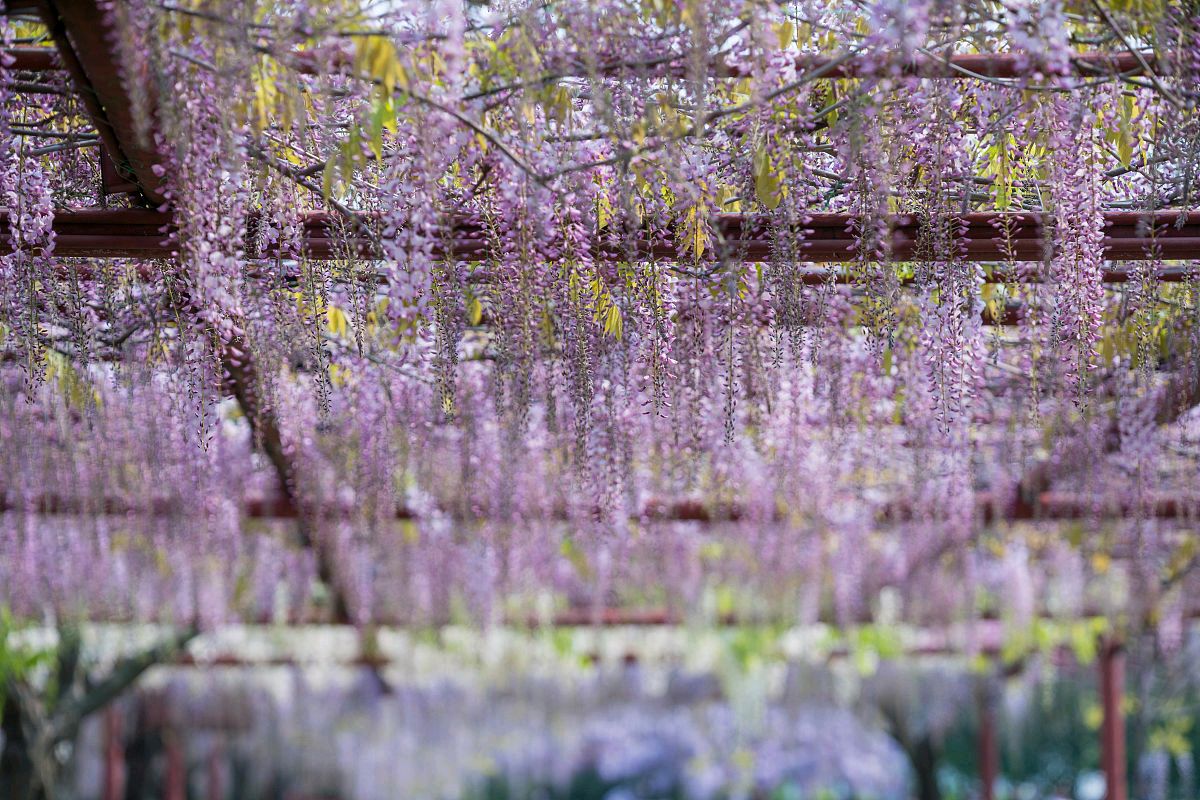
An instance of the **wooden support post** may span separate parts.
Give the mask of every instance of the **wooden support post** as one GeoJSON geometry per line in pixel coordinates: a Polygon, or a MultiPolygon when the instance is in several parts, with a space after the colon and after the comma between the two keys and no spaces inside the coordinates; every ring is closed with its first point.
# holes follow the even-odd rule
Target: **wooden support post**
{"type": "Polygon", "coordinates": [[[991,680],[985,677],[980,684],[978,694],[979,732],[978,741],[979,772],[981,785],[980,796],[981,800],[994,800],[996,783],[999,776],[999,753],[995,725],[995,697],[991,680]]]}
{"type": "Polygon", "coordinates": [[[103,746],[104,758],[102,796],[103,800],[123,800],[125,793],[125,752],[122,731],[121,717],[117,708],[110,706],[103,716],[103,746]]]}
{"type": "Polygon", "coordinates": [[[223,778],[221,751],[218,747],[214,747],[208,755],[207,770],[207,800],[222,800],[225,796],[223,778]]]}
{"type": "Polygon", "coordinates": [[[1106,780],[1106,800],[1128,800],[1128,791],[1126,775],[1126,748],[1123,706],[1124,683],[1124,652],[1120,642],[1106,641],[1102,648],[1100,658],[1100,685],[1103,714],[1101,733],[1102,765],[1106,780]]]}
{"type": "Polygon", "coordinates": [[[135,193],[139,191],[137,184],[123,177],[118,170],[107,147],[102,141],[100,145],[99,159],[101,178],[101,187],[105,196],[126,193],[135,193]]]}
{"type": "Polygon", "coordinates": [[[187,800],[187,777],[186,762],[183,747],[178,733],[174,730],[169,729],[164,732],[164,747],[166,754],[166,766],[163,796],[165,800],[187,800]]]}

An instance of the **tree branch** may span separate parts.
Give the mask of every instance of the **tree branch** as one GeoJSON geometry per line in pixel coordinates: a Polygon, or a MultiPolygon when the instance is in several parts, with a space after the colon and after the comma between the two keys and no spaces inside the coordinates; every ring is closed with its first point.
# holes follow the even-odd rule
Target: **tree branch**
{"type": "Polygon", "coordinates": [[[171,659],[199,634],[198,630],[192,626],[174,634],[167,640],[137,654],[120,659],[108,675],[81,695],[77,695],[58,705],[48,721],[46,731],[42,734],[50,745],[65,741],[73,736],[84,719],[111,703],[151,667],[171,659]]]}

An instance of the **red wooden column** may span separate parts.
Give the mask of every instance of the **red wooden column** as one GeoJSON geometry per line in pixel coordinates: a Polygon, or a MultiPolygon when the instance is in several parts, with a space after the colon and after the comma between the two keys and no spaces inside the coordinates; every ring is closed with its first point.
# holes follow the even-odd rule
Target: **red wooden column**
{"type": "Polygon", "coordinates": [[[1128,790],[1126,772],[1126,749],[1123,707],[1124,679],[1124,650],[1118,641],[1106,641],[1102,647],[1100,657],[1100,686],[1103,711],[1103,721],[1101,729],[1102,764],[1107,786],[1106,800],[1128,800],[1128,790]]]}
{"type": "Polygon", "coordinates": [[[187,800],[187,778],[185,756],[178,732],[168,729],[164,734],[164,748],[166,752],[166,768],[164,792],[164,800],[187,800]]]}
{"type": "Polygon", "coordinates": [[[207,800],[222,800],[225,796],[221,752],[220,747],[214,747],[208,755],[207,770],[207,800]]]}
{"type": "Polygon", "coordinates": [[[978,693],[979,732],[978,739],[979,770],[981,787],[980,796],[981,800],[994,800],[996,783],[999,775],[999,753],[995,725],[995,693],[990,679],[984,679],[981,683],[978,693]]]}
{"type": "Polygon", "coordinates": [[[102,796],[103,800],[122,800],[125,793],[125,754],[122,733],[122,721],[118,708],[110,706],[103,718],[103,740],[104,758],[102,796]]]}
{"type": "Polygon", "coordinates": [[[105,196],[126,193],[133,193],[138,191],[137,184],[121,176],[115,164],[106,145],[102,141],[99,148],[99,159],[101,178],[101,186],[105,196]]]}

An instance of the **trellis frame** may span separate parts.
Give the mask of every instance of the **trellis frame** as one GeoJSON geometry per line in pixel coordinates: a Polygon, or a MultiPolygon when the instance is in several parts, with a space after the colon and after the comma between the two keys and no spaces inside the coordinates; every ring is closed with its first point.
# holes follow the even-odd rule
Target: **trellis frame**
{"type": "MultiPolygon", "coordinates": [[[[23,48],[13,51],[15,69],[37,71],[66,68],[103,143],[101,163],[106,193],[131,193],[153,209],[166,202],[154,170],[156,154],[137,144],[129,99],[96,0],[21,0],[7,3],[7,13],[37,13],[53,34],[58,50],[23,48]]],[[[133,209],[117,211],[74,211],[55,216],[56,253],[79,258],[170,257],[172,222],[169,211],[133,209]]],[[[1112,259],[1193,259],[1200,255],[1200,214],[1191,213],[1177,226],[1177,215],[1113,212],[1106,215],[1105,253],[1112,259]]],[[[1032,215],[966,214],[962,257],[968,260],[1007,262],[1043,259],[1046,253],[1045,221],[1032,215]],[[1016,223],[1017,235],[1007,240],[994,233],[1004,220],[1016,223]]],[[[248,517],[298,518],[296,499],[288,491],[294,469],[279,446],[278,427],[270,412],[259,408],[253,393],[253,365],[227,358],[228,388],[258,431],[280,480],[282,495],[245,508],[248,517]]],[[[1095,511],[1086,500],[1051,493],[1052,469],[1043,464],[1024,478],[1013,501],[997,503],[991,496],[976,499],[984,519],[1070,519],[1091,516],[1095,511]]],[[[1105,765],[1112,800],[1124,800],[1124,744],[1120,721],[1120,689],[1123,678],[1120,643],[1109,642],[1101,654],[1105,765]]],[[[901,73],[954,79],[1014,79],[1028,65],[1013,54],[968,54],[943,59],[932,55],[902,66],[901,73]]],[[[815,215],[801,224],[808,230],[800,256],[814,262],[851,261],[857,257],[847,215],[815,215]]],[[[726,217],[718,223],[718,246],[724,258],[757,261],[771,257],[773,244],[768,227],[755,228],[746,217],[726,217]]],[[[1154,64],[1151,53],[1079,55],[1072,66],[1082,76],[1110,73],[1125,80],[1142,74],[1154,64]]],[[[667,613],[605,610],[561,619],[558,624],[672,624],[678,621],[667,613]]],[[[733,510],[714,510],[668,499],[651,510],[661,519],[703,522],[737,518],[733,510]]],[[[829,78],[863,76],[866,68],[850,59],[799,57],[797,68],[829,78]]],[[[307,256],[324,259],[335,255],[327,217],[315,215],[304,224],[307,256]]],[[[897,259],[912,258],[921,233],[918,223],[899,217],[892,226],[892,251],[897,259]]],[[[1181,379],[1183,399],[1157,413],[1158,421],[1172,421],[1200,400],[1200,374],[1185,373],[1181,379]]],[[[451,256],[468,260],[483,248],[481,233],[466,222],[453,231],[451,256]]],[[[670,242],[638,242],[634,255],[686,261],[686,255],[670,242]]],[[[1165,497],[1150,509],[1155,517],[1172,518],[1196,513],[1183,501],[1165,497]]],[[[814,270],[804,281],[814,284],[845,281],[844,273],[814,270]]],[[[1188,269],[1166,268],[1154,273],[1159,281],[1194,279],[1188,269]]],[[[630,255],[619,247],[596,241],[596,253],[619,260],[630,255]]],[[[712,66],[718,77],[746,77],[743,67],[721,63],[712,66]]],[[[994,738],[985,737],[985,772],[995,776],[994,738]]],[[[1129,270],[1110,268],[1102,274],[1105,284],[1129,281],[1129,270]]],[[[992,281],[1029,280],[1031,276],[998,270],[988,276],[992,281]]],[[[51,498],[43,498],[37,513],[67,512],[51,498]]],[[[375,244],[362,236],[350,245],[372,255],[375,244]]],[[[1118,517],[1147,510],[1111,506],[1106,511],[1118,517]]],[[[687,74],[677,62],[662,63],[663,74],[687,74]]],[[[0,250],[7,247],[7,220],[0,219],[0,250]]],[[[329,565],[322,565],[322,576],[336,592],[329,565]]],[[[991,798],[991,780],[985,775],[984,797],[991,798]]],[[[895,508],[894,518],[902,518],[912,510],[895,508]]],[[[405,509],[396,509],[397,518],[409,518],[405,509]]],[[[345,622],[343,603],[338,617],[345,622]]]]}

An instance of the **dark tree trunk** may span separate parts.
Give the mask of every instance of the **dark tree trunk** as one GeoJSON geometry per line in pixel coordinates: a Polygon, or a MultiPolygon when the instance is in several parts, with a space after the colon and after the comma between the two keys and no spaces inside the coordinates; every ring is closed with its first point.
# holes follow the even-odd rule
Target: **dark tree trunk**
{"type": "Polygon", "coordinates": [[[918,795],[919,800],[941,800],[936,774],[937,764],[937,754],[935,745],[931,737],[927,735],[921,737],[915,744],[911,751],[910,756],[916,774],[918,795]]]}
{"type": "Polygon", "coordinates": [[[3,710],[0,714],[0,728],[3,732],[4,740],[3,750],[0,754],[0,787],[4,800],[34,800],[34,785],[33,764],[29,757],[19,708],[15,699],[8,695],[3,702],[3,710]]]}
{"type": "Polygon", "coordinates": [[[161,761],[164,750],[160,731],[141,729],[127,746],[125,754],[127,769],[125,800],[148,800],[166,795],[161,786],[161,769],[156,769],[157,762],[161,761]]]}

